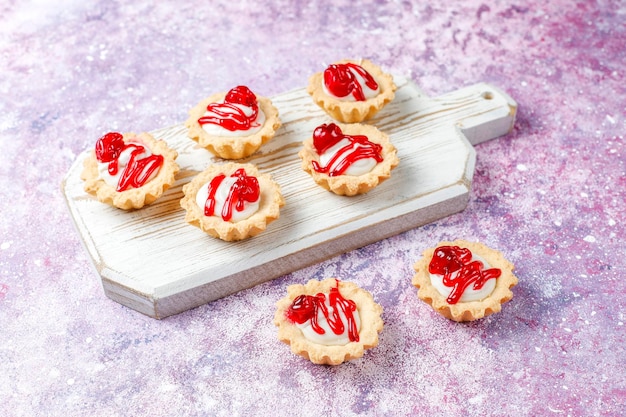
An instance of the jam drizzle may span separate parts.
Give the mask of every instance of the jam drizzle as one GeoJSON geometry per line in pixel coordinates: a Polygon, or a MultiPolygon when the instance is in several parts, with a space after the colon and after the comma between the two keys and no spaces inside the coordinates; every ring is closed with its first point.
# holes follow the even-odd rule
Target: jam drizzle
{"type": "Polygon", "coordinates": [[[372,90],[376,90],[378,85],[372,76],[362,67],[356,64],[350,63],[332,64],[324,71],[324,83],[329,92],[338,97],[342,98],[352,94],[355,100],[360,101],[365,101],[366,99],[363,89],[355,73],[361,76],[365,81],[365,85],[372,90]]]}
{"type": "Polygon", "coordinates": [[[382,146],[378,144],[370,142],[366,136],[362,135],[358,135],[352,136],[343,134],[341,128],[333,123],[330,124],[323,124],[315,129],[313,135],[313,144],[318,154],[321,155],[333,146],[346,138],[349,142],[347,145],[339,149],[323,168],[317,161],[312,161],[312,165],[315,171],[321,173],[325,173],[332,177],[341,175],[353,164],[357,161],[363,159],[372,158],[379,162],[383,160],[381,154],[382,146]]]}
{"type": "Polygon", "coordinates": [[[460,299],[467,288],[473,284],[473,290],[480,290],[489,279],[498,278],[501,274],[501,270],[497,268],[492,268],[483,270],[484,264],[480,261],[476,260],[472,261],[472,253],[469,249],[456,246],[441,246],[436,249],[428,269],[431,274],[443,275],[443,285],[453,288],[447,299],[448,304],[456,304],[460,299]],[[456,271],[456,277],[452,276],[456,271]]]}
{"type": "MultiPolygon", "coordinates": [[[[251,203],[257,201],[260,196],[260,188],[257,178],[253,176],[248,176],[243,168],[239,168],[230,176],[237,179],[230,188],[220,214],[224,221],[228,221],[232,218],[233,210],[243,211],[247,202],[251,203]]],[[[215,212],[216,198],[216,194],[219,187],[222,182],[226,177],[223,173],[212,179],[208,187],[208,197],[205,204],[204,211],[204,216],[213,216],[215,212]]]]}
{"type": "Polygon", "coordinates": [[[125,144],[122,134],[115,132],[109,132],[96,141],[95,152],[97,160],[102,163],[108,163],[108,171],[111,176],[117,175],[119,168],[119,157],[126,149],[131,149],[131,154],[128,163],[124,168],[117,185],[116,191],[120,192],[132,188],[138,188],[144,185],[161,166],[164,159],[162,155],[153,154],[143,158],[139,157],[145,150],[144,146],[134,143],[125,144]]]}
{"type": "Polygon", "coordinates": [[[298,324],[302,324],[310,320],[312,329],[319,334],[325,334],[325,330],[319,325],[318,313],[321,311],[331,330],[337,335],[342,335],[345,330],[345,326],[339,314],[339,309],[343,313],[346,319],[348,328],[348,337],[351,342],[359,342],[359,335],[356,322],[353,314],[356,309],[356,303],[351,300],[347,300],[340,295],[339,288],[339,280],[336,280],[336,287],[331,288],[329,295],[329,303],[332,308],[332,316],[329,312],[325,302],[326,300],[326,294],[320,293],[314,296],[304,294],[296,297],[286,312],[286,316],[290,321],[298,324]]]}
{"type": "Polygon", "coordinates": [[[247,86],[237,86],[229,91],[226,96],[223,103],[210,103],[207,107],[207,112],[212,113],[197,120],[200,125],[209,124],[214,124],[222,127],[230,131],[243,130],[247,130],[251,128],[260,126],[260,124],[254,122],[257,118],[259,110],[257,99],[254,93],[247,86]],[[251,109],[252,113],[247,116],[242,108],[236,105],[242,105],[251,109]]]}

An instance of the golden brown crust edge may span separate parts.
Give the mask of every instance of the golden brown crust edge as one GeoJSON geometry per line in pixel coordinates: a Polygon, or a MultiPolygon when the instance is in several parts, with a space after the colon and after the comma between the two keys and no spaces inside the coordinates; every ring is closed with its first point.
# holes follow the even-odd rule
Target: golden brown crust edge
{"type": "Polygon", "coordinates": [[[343,60],[335,63],[353,63],[361,66],[372,75],[379,85],[380,93],[375,97],[362,101],[350,102],[352,101],[342,101],[325,93],[322,86],[323,80],[323,72],[319,72],[310,76],[307,91],[311,96],[314,102],[332,117],[337,120],[344,123],[358,123],[370,119],[388,103],[393,100],[395,96],[396,86],[391,75],[384,73],[380,67],[374,64],[370,60],[364,59],[359,60],[343,60]]]}
{"type": "Polygon", "coordinates": [[[261,174],[253,164],[241,164],[230,162],[229,163],[212,165],[192,179],[189,183],[182,187],[184,195],[180,202],[181,207],[186,210],[185,221],[212,236],[225,241],[236,241],[255,236],[264,231],[270,223],[279,218],[280,214],[280,209],[285,203],[279,185],[273,180],[269,174],[261,174]],[[255,176],[258,180],[261,193],[261,203],[257,212],[247,219],[236,222],[229,222],[215,216],[204,216],[203,210],[196,204],[196,194],[203,185],[219,174],[230,175],[240,168],[244,168],[247,175],[255,176]]]}
{"type": "Polygon", "coordinates": [[[327,174],[315,171],[312,166],[312,161],[319,161],[319,156],[313,145],[313,137],[309,138],[303,142],[303,147],[298,154],[302,161],[301,166],[303,170],[309,174],[318,185],[338,195],[352,196],[368,192],[390,177],[392,171],[399,163],[396,149],[390,141],[388,136],[373,126],[365,124],[337,124],[345,135],[366,135],[370,141],[381,145],[383,161],[379,163],[369,172],[359,176],[341,175],[332,177],[327,174]]]}
{"type": "Polygon", "coordinates": [[[378,334],[383,330],[382,307],[374,301],[373,296],[367,291],[350,282],[339,281],[339,290],[343,297],[356,303],[361,321],[361,328],[359,332],[359,342],[351,342],[342,346],[326,346],[312,342],[305,338],[300,329],[288,320],[285,314],[295,298],[302,294],[313,295],[320,293],[329,293],[331,289],[337,285],[337,279],[329,278],[321,281],[311,280],[305,285],[297,284],[287,286],[287,295],[276,303],[277,309],[274,316],[274,323],[278,328],[278,338],[290,346],[292,352],[316,364],[338,365],[346,361],[362,357],[365,350],[378,346],[378,334]]]}
{"type": "Polygon", "coordinates": [[[151,135],[147,133],[136,134],[131,132],[122,134],[125,143],[135,141],[145,144],[153,154],[163,155],[163,164],[160,168],[157,176],[139,188],[134,188],[119,192],[114,187],[109,185],[99,176],[97,159],[94,150],[83,162],[83,170],[80,178],[85,181],[84,190],[88,193],[95,196],[99,201],[124,210],[138,209],[155,201],[174,183],[176,175],[179,171],[179,167],[175,161],[178,155],[176,151],[170,148],[164,140],[157,140],[151,135]]]}
{"type": "Polygon", "coordinates": [[[456,240],[452,242],[442,241],[436,246],[425,250],[420,260],[415,263],[413,267],[416,272],[411,283],[418,288],[418,297],[432,307],[436,312],[449,319],[459,322],[473,321],[501,311],[501,305],[514,297],[511,288],[517,284],[518,278],[513,274],[514,265],[503,257],[502,253],[479,242],[470,242],[462,240],[456,240]],[[487,261],[491,267],[499,268],[502,272],[501,276],[497,278],[494,290],[488,297],[480,301],[462,302],[455,304],[448,304],[445,297],[441,295],[431,283],[428,270],[428,266],[436,248],[445,245],[456,246],[467,248],[487,261]]]}
{"type": "Polygon", "coordinates": [[[219,157],[225,159],[240,159],[249,156],[255,152],[264,144],[274,137],[281,124],[277,108],[272,104],[271,100],[265,97],[257,96],[259,107],[263,112],[266,118],[261,130],[252,135],[231,137],[209,135],[197,121],[205,114],[207,106],[212,103],[221,102],[227,94],[224,91],[213,95],[203,100],[189,111],[189,117],[184,124],[188,129],[188,136],[210,152],[219,157]]]}

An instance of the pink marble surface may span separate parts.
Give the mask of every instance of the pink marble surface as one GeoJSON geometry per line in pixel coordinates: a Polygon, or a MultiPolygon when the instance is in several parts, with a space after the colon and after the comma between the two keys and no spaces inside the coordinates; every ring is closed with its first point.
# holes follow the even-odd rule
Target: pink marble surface
{"type": "Polygon", "coordinates": [[[625,416],[626,263],[624,254],[626,181],[625,117],[626,4],[619,0],[494,2],[472,0],[392,1],[301,1],[123,2],[99,0],[5,0],[0,11],[0,416],[60,416],[286,415],[625,416]],[[391,72],[407,75],[433,96],[483,81],[499,86],[519,102],[518,120],[511,135],[477,146],[477,167],[470,201],[466,211],[323,262],[229,297],[161,321],[151,319],[107,299],[66,209],[59,185],[75,157],[109,130],[147,131],[183,122],[189,108],[207,95],[242,83],[267,96],[304,86],[308,76],[330,62],[346,57],[369,57],[391,72]],[[364,358],[336,367],[316,366],[296,356],[277,340],[272,320],[274,305],[289,284],[332,276],[353,281],[370,291],[384,308],[385,325],[378,348],[368,351],[364,358]],[[412,266],[423,250],[443,239],[477,239],[504,252],[516,265],[520,283],[502,313],[469,325],[444,320],[418,299],[411,284],[412,266]]]}

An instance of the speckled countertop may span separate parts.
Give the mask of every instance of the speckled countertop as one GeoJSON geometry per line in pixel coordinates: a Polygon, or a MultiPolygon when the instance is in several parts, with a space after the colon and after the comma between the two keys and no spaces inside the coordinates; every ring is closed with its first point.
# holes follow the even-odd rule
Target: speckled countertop
{"type": "Polygon", "coordinates": [[[391,1],[301,1],[123,2],[99,0],[8,0],[0,8],[0,416],[228,416],[275,415],[618,416],[626,414],[626,280],[625,244],[626,152],[624,141],[626,102],[626,3],[617,0],[504,2],[433,0],[429,2],[391,1]],[[74,159],[107,130],[149,131],[183,122],[189,108],[211,93],[244,83],[268,96],[303,87],[309,75],[328,63],[347,57],[368,57],[393,73],[404,74],[433,97],[484,80],[505,90],[520,104],[515,128],[508,136],[478,145],[476,170],[468,207],[463,212],[339,256],[234,295],[160,321],[145,316],[108,299],[73,224],[59,186],[74,159]],[[275,301],[284,296],[286,285],[331,276],[354,281],[371,292],[384,309],[380,344],[361,359],[335,367],[317,366],[295,356],[277,338],[272,319],[275,301]],[[457,324],[439,316],[417,298],[411,283],[412,266],[425,248],[454,237],[481,241],[502,251],[515,264],[519,280],[514,299],[498,314],[470,324],[457,324]]]}

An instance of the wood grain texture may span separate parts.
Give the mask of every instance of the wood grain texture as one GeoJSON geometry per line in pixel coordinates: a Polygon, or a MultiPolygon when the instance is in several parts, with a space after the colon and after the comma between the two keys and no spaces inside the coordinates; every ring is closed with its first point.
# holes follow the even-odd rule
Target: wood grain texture
{"type": "Polygon", "coordinates": [[[516,103],[506,94],[487,84],[478,84],[435,98],[429,98],[413,83],[401,77],[395,77],[398,89],[395,99],[370,122],[387,133],[398,150],[400,163],[389,179],[367,194],[353,197],[337,196],[319,187],[300,167],[300,160],[297,155],[302,143],[318,125],[333,121],[314,104],[304,88],[272,97],[283,124],[276,137],[255,154],[241,161],[256,164],[261,171],[270,173],[280,185],[286,202],[279,219],[260,235],[240,242],[224,242],[209,236],[184,221],[184,211],[179,204],[183,185],[209,164],[221,162],[188,138],[183,124],[150,132],[158,139],[164,139],[179,152],[178,162],[181,168],[175,184],[156,202],[139,210],[127,212],[100,203],[84,192],[80,174],[87,151],[79,156],[63,181],[62,189],[75,224],[101,278],[106,295],[124,305],[155,318],[167,317],[351,250],[461,211],[467,204],[475,163],[475,152],[472,145],[509,133],[515,120],[516,103]]]}

